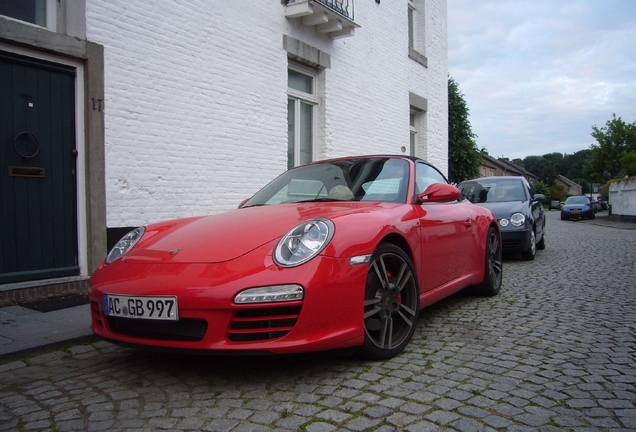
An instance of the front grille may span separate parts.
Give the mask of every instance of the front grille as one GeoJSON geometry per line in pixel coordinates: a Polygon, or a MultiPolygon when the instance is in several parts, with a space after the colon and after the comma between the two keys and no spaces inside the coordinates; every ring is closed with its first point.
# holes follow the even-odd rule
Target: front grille
{"type": "Polygon", "coordinates": [[[301,311],[301,305],[296,306],[288,306],[242,309],[237,311],[231,321],[230,329],[228,331],[228,337],[231,341],[238,342],[260,341],[273,339],[282,337],[289,333],[296,323],[301,311]]]}
{"type": "Polygon", "coordinates": [[[208,325],[207,321],[201,319],[187,318],[176,321],[164,321],[140,319],[136,319],[108,316],[107,320],[110,330],[115,333],[127,336],[158,340],[181,341],[200,341],[204,338],[208,325]]]}
{"type": "Polygon", "coordinates": [[[513,249],[520,246],[521,243],[519,239],[513,239],[507,240],[503,239],[502,242],[503,249],[513,249]]]}

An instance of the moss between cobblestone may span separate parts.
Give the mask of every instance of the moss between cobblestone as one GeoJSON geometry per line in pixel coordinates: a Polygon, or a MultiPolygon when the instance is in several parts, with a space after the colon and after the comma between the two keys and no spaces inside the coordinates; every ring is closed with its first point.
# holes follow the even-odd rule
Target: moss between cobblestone
{"type": "Polygon", "coordinates": [[[24,427],[24,422],[20,419],[18,422],[16,426],[16,431],[21,432],[26,432],[25,425],[24,427]]]}

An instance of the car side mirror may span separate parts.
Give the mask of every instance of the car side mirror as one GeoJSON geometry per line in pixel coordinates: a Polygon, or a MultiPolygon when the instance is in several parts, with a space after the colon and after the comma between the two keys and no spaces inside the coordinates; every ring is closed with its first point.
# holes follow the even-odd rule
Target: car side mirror
{"type": "Polygon", "coordinates": [[[543,202],[545,200],[545,196],[546,195],[537,193],[538,194],[534,194],[534,201],[543,202]]]}
{"type": "Polygon", "coordinates": [[[449,184],[441,183],[433,183],[427,187],[425,191],[419,194],[418,197],[420,203],[433,202],[451,202],[460,199],[462,193],[456,187],[449,184]]]}

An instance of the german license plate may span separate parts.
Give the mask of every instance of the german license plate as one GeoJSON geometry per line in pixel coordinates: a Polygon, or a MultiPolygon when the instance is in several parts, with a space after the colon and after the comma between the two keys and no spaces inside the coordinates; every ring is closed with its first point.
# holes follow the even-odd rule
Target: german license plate
{"type": "Polygon", "coordinates": [[[176,296],[128,296],[103,294],[103,307],[105,315],[111,316],[140,319],[165,320],[178,320],[178,301],[176,296]]]}

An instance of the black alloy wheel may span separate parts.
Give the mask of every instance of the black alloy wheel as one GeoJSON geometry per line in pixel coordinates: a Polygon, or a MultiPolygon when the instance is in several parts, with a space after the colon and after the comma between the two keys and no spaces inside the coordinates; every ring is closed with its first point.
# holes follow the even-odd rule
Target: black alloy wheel
{"type": "Polygon", "coordinates": [[[414,333],[419,315],[419,286],[412,262],[403,250],[393,244],[383,243],[377,249],[372,257],[367,275],[364,300],[364,320],[365,340],[358,353],[365,358],[378,360],[391,358],[400,353],[406,346],[414,333]]]}
{"type": "Polygon", "coordinates": [[[498,294],[501,288],[502,283],[503,269],[502,249],[501,247],[499,235],[496,229],[490,226],[486,240],[485,268],[484,279],[482,283],[476,287],[477,294],[485,296],[494,296],[498,294]]]}

